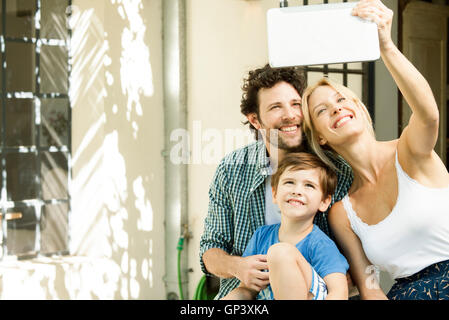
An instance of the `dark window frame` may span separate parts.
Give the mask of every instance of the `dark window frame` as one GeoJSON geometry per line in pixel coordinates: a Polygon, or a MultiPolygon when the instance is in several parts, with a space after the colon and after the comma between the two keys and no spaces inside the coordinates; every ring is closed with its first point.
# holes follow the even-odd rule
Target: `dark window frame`
{"type": "MultiPolygon", "coordinates": [[[[0,260],[8,256],[24,259],[40,256],[62,255],[69,254],[70,234],[69,230],[71,210],[71,196],[70,192],[71,174],[71,139],[71,107],[70,94],[71,55],[70,44],[72,33],[67,21],[70,17],[71,11],[66,9],[66,19],[67,36],[66,40],[46,38],[41,38],[41,28],[34,28],[34,34],[31,38],[27,37],[17,37],[7,36],[7,9],[7,0],[1,0],[0,42],[1,50],[1,86],[0,97],[1,109],[0,152],[0,173],[2,177],[0,200],[1,218],[1,227],[3,237],[1,247],[0,260]],[[8,43],[35,44],[35,76],[34,91],[26,92],[7,92],[7,68],[6,61],[7,57],[6,48],[8,43]],[[36,181],[36,198],[17,201],[7,199],[7,167],[6,157],[13,154],[30,154],[35,155],[36,181]],[[7,102],[11,99],[33,99],[34,113],[34,144],[30,146],[7,146],[6,141],[6,130],[7,102]],[[67,144],[60,146],[41,146],[42,115],[40,102],[44,99],[65,99],[67,103],[67,144]],[[14,226],[14,221],[7,221],[8,208],[23,208],[34,207],[36,218],[35,226],[34,249],[27,252],[16,254],[8,254],[8,224],[14,226]],[[64,47],[67,53],[67,72],[67,93],[55,92],[49,92],[41,93],[41,50],[44,46],[53,46],[64,47]],[[67,223],[65,248],[52,252],[41,252],[41,230],[44,207],[49,205],[67,205],[67,223]],[[44,199],[42,192],[42,182],[41,171],[43,159],[45,153],[67,154],[67,197],[56,199],[44,199]]],[[[35,13],[41,12],[43,0],[35,0],[35,10],[33,14],[33,23],[40,16],[35,13]]],[[[66,0],[68,9],[72,7],[72,0],[66,0]]],[[[40,20],[38,25],[42,25],[40,20]]]]}

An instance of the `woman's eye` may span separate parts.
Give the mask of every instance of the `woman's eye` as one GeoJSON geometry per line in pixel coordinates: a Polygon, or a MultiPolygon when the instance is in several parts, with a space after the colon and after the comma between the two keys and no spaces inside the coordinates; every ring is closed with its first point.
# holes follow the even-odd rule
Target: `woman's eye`
{"type": "Polygon", "coordinates": [[[285,181],[284,184],[293,184],[293,181],[285,181]]]}
{"type": "Polygon", "coordinates": [[[293,106],[295,106],[299,108],[301,107],[301,103],[294,103],[293,106]]]}
{"type": "Polygon", "coordinates": [[[317,116],[318,116],[324,112],[325,110],[323,107],[321,110],[320,108],[317,112],[317,116]]]}
{"type": "Polygon", "coordinates": [[[340,97],[337,101],[337,102],[341,102],[347,99],[343,98],[345,97],[340,97]]]}
{"type": "Polygon", "coordinates": [[[305,184],[305,187],[315,189],[315,186],[311,184],[305,184]]]}

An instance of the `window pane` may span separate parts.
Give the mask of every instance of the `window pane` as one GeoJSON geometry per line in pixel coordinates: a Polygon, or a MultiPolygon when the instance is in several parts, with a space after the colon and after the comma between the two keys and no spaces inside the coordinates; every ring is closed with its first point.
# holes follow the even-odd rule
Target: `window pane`
{"type": "Polygon", "coordinates": [[[361,62],[357,62],[355,63],[348,63],[348,69],[355,70],[362,70],[362,64],[361,62]]]}
{"type": "Polygon", "coordinates": [[[67,153],[59,152],[43,152],[41,160],[41,172],[42,194],[44,200],[59,199],[68,199],[68,158],[67,153]]]}
{"type": "Polygon", "coordinates": [[[34,37],[35,29],[34,17],[36,9],[36,1],[26,0],[6,0],[6,36],[19,38],[23,38],[25,37],[29,38],[34,37]]]}
{"type": "Polygon", "coordinates": [[[339,73],[329,73],[328,75],[329,79],[342,85],[343,85],[343,74],[339,73]]]}
{"type": "Polygon", "coordinates": [[[309,0],[308,3],[309,5],[316,4],[322,4],[323,2],[323,0],[309,0]]]}
{"type": "Polygon", "coordinates": [[[68,246],[68,212],[69,206],[65,203],[60,204],[52,204],[43,206],[43,211],[42,211],[40,228],[41,232],[41,252],[44,254],[53,253],[67,250],[68,246]]]}
{"type": "Polygon", "coordinates": [[[36,155],[32,153],[14,153],[6,155],[7,189],[8,200],[15,201],[30,199],[34,199],[37,197],[36,178],[37,171],[36,168],[36,155]]]}
{"type": "Polygon", "coordinates": [[[362,97],[363,80],[362,75],[354,74],[348,74],[348,86],[361,100],[363,96],[362,97]]]}
{"type": "Polygon", "coordinates": [[[34,119],[34,103],[32,99],[6,99],[6,137],[5,141],[7,146],[29,146],[34,145],[35,140],[34,135],[35,120],[34,119]]]}
{"type": "Polygon", "coordinates": [[[63,99],[58,98],[54,99],[41,99],[41,127],[40,146],[68,146],[69,127],[68,123],[69,105],[68,99],[63,99]]]}
{"type": "Polygon", "coordinates": [[[41,50],[40,63],[41,67],[40,71],[41,85],[41,93],[68,93],[68,55],[66,47],[54,46],[48,46],[42,45],[41,50]]]}
{"type": "Polygon", "coordinates": [[[7,64],[6,71],[6,88],[8,92],[19,91],[31,92],[35,90],[35,45],[27,43],[20,43],[6,42],[6,60],[7,64]]]}
{"type": "Polygon", "coordinates": [[[343,64],[331,64],[327,66],[330,68],[328,69],[343,69],[343,64]]]}
{"type": "Polygon", "coordinates": [[[66,23],[66,9],[68,5],[68,1],[60,0],[41,0],[41,38],[52,39],[60,39],[64,40],[68,38],[68,33],[66,23]]]}
{"type": "Polygon", "coordinates": [[[33,253],[35,251],[36,229],[37,220],[34,207],[17,207],[8,209],[7,211],[11,216],[7,221],[7,237],[6,241],[8,254],[17,255],[21,255],[33,253]]]}
{"type": "Polygon", "coordinates": [[[322,72],[307,72],[307,81],[308,85],[312,85],[314,84],[323,77],[324,77],[324,73],[322,72]]]}

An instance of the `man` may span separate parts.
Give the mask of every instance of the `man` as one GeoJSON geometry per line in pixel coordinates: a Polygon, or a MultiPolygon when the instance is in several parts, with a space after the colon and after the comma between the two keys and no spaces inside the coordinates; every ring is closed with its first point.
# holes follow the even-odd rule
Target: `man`
{"type": "MultiPolygon", "coordinates": [[[[249,288],[259,291],[263,289],[269,284],[268,273],[263,271],[268,269],[265,254],[246,257],[241,256],[254,231],[262,225],[281,222],[279,209],[272,201],[270,176],[276,168],[278,162],[288,153],[309,150],[302,132],[301,94],[306,86],[302,69],[296,67],[282,68],[272,68],[268,65],[250,72],[244,83],[241,104],[241,111],[247,118],[250,127],[256,134],[257,141],[228,154],[219,164],[209,191],[209,207],[203,234],[200,241],[200,262],[203,272],[220,277],[220,289],[216,298],[220,299],[242,282],[249,288]]],[[[337,190],[332,198],[332,203],[344,197],[352,183],[352,170],[341,158],[336,158],[334,162],[339,170],[337,190]]],[[[314,223],[333,239],[327,224],[327,212],[315,217],[314,223]]]]}

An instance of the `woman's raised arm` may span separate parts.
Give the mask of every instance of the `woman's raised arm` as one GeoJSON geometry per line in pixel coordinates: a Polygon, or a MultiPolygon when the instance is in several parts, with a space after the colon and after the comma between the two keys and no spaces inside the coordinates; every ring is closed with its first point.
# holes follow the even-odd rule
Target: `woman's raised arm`
{"type": "Polygon", "coordinates": [[[379,41],[382,60],[391,74],[403,96],[411,108],[413,113],[410,119],[407,127],[402,134],[400,140],[403,140],[405,146],[412,155],[429,157],[436,143],[438,135],[439,117],[438,107],[430,87],[427,81],[422,75],[413,65],[399,50],[394,44],[391,38],[391,27],[394,13],[379,0],[363,0],[353,9],[353,15],[375,22],[378,27],[379,41]]]}

